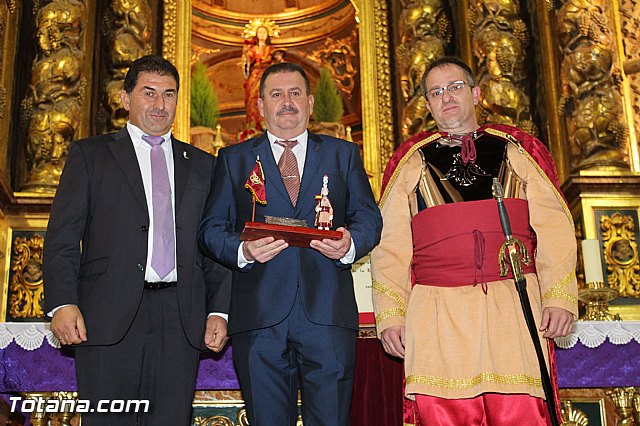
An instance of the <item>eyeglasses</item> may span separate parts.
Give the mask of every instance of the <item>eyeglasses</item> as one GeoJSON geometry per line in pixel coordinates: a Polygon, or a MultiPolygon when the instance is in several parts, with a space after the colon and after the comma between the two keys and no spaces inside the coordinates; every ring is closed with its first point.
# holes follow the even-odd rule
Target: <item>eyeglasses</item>
{"type": "Polygon", "coordinates": [[[466,81],[458,80],[460,81],[455,81],[448,84],[443,87],[439,88],[435,88],[427,91],[427,97],[431,99],[436,99],[442,96],[446,90],[448,93],[453,94],[457,91],[461,89],[466,85],[473,89],[474,86],[465,82],[466,81]]]}

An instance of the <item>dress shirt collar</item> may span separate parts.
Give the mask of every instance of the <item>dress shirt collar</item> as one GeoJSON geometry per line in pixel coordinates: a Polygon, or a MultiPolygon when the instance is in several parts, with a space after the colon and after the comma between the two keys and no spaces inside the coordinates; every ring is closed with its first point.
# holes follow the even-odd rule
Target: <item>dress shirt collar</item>
{"type": "MultiPolygon", "coordinates": [[[[290,140],[296,140],[301,147],[306,151],[307,144],[308,138],[308,132],[306,129],[304,132],[296,137],[289,139],[290,140]]],[[[285,148],[283,148],[278,145],[275,144],[276,141],[282,141],[283,139],[277,137],[268,131],[267,132],[267,136],[272,147],[275,145],[283,149],[285,148]]]]}
{"type": "MultiPolygon", "coordinates": [[[[134,125],[129,121],[127,123],[127,129],[134,145],[148,147],[150,150],[151,148],[149,144],[142,140],[142,136],[146,134],[138,127],[134,125]]],[[[172,133],[170,129],[166,134],[162,135],[164,142],[160,146],[166,151],[170,148],[170,144],[166,143],[166,142],[171,140],[171,135],[172,133]]]]}

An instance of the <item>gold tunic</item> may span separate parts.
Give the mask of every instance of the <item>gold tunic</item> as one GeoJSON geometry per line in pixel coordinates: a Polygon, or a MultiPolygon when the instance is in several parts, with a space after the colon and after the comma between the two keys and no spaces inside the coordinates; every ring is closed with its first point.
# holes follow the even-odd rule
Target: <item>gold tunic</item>
{"type": "MultiPolygon", "coordinates": [[[[384,223],[381,242],[372,252],[373,297],[378,335],[390,326],[405,326],[405,367],[407,396],[421,394],[453,399],[474,397],[487,392],[530,395],[544,398],[537,359],[523,316],[517,292],[512,279],[488,283],[486,296],[481,286],[439,287],[420,285],[411,288],[410,267],[413,251],[411,232],[411,218],[418,212],[415,191],[421,176],[422,161],[417,149],[413,149],[399,165],[381,201],[381,209],[384,223]]],[[[571,216],[566,204],[530,156],[516,144],[508,143],[507,156],[513,171],[524,185],[518,196],[528,200],[531,227],[537,235],[536,274],[527,274],[527,288],[538,329],[544,307],[561,307],[577,316],[576,243],[571,216]]],[[[539,334],[544,349],[547,341],[539,334]]]]}

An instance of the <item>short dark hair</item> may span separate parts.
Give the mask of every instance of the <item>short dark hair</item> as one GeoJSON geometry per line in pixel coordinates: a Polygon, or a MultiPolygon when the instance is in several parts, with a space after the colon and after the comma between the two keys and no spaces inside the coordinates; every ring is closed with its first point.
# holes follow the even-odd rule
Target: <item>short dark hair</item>
{"type": "Polygon", "coordinates": [[[259,91],[260,93],[260,98],[264,99],[264,85],[266,80],[269,75],[281,73],[285,73],[296,72],[300,74],[303,78],[305,83],[306,93],[308,96],[310,93],[310,85],[309,80],[303,68],[299,65],[294,63],[288,62],[282,62],[273,64],[266,68],[261,78],[259,91]]]}
{"type": "Polygon", "coordinates": [[[428,65],[422,77],[421,82],[422,90],[425,97],[427,96],[426,80],[428,75],[433,69],[441,67],[450,64],[455,65],[461,68],[464,72],[465,76],[468,80],[467,84],[471,87],[475,86],[473,74],[471,68],[463,61],[457,57],[451,56],[446,56],[435,60],[428,65]]]}
{"type": "Polygon", "coordinates": [[[176,83],[176,90],[179,90],[179,75],[177,70],[173,64],[167,60],[157,55],[147,55],[133,61],[125,77],[123,89],[128,93],[131,93],[137,84],[140,73],[150,73],[160,75],[168,75],[173,77],[176,83]]]}

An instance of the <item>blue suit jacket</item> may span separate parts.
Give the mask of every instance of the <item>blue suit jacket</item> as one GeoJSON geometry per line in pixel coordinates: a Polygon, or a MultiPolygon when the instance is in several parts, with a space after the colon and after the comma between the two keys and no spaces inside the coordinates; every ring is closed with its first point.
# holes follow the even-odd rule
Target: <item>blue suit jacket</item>
{"type": "Polygon", "coordinates": [[[246,221],[251,221],[252,207],[252,195],[244,186],[259,156],[263,167],[266,183],[266,205],[257,204],[255,221],[262,222],[265,215],[303,219],[312,227],[315,219],[316,196],[321,191],[323,174],[329,177],[329,197],[334,208],[333,229],[343,226],[349,229],[355,245],[357,260],[365,255],[379,242],[382,225],[381,215],[374,199],[362,162],[357,145],[339,139],[309,133],[306,157],[298,202],[294,209],[283,183],[266,134],[220,151],[214,174],[213,184],[199,232],[199,241],[204,252],[233,270],[232,296],[229,318],[229,334],[272,326],[282,321],[290,312],[299,285],[304,311],[313,323],[358,329],[358,319],[350,266],[328,258],[312,248],[289,247],[265,264],[253,263],[240,269],[237,264],[237,255],[240,242],[239,237],[246,221]]]}

